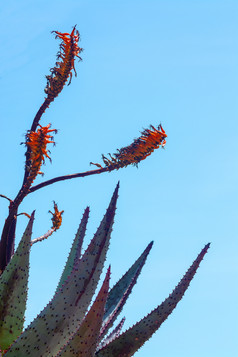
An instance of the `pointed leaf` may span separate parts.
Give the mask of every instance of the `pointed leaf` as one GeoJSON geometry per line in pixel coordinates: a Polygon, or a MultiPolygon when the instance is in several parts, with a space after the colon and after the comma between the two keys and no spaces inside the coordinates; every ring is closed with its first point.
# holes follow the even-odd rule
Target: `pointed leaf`
{"type": "Polygon", "coordinates": [[[96,299],[79,328],[72,338],[64,348],[56,357],[70,357],[74,356],[89,357],[93,356],[95,352],[98,338],[102,322],[104,311],[104,309],[108,293],[110,273],[110,266],[103,284],[98,294],[96,299]]]}
{"type": "Polygon", "coordinates": [[[105,309],[105,313],[104,318],[105,319],[109,316],[121,299],[133,280],[133,279],[139,275],[144,265],[148,255],[153,245],[152,241],[146,248],[141,255],[130,268],[122,277],[113,287],[109,292],[109,293],[105,309]]]}
{"type": "Polygon", "coordinates": [[[141,255],[131,267],[113,287],[110,291],[108,297],[106,305],[103,324],[100,335],[100,339],[102,339],[111,327],[118,316],[122,310],[133,288],[137,281],[137,279],[146,261],[148,255],[153,245],[153,242],[151,242],[144,251],[141,255]]]}
{"type": "Polygon", "coordinates": [[[133,355],[153,334],[167,318],[172,312],[178,303],[182,298],[197,270],[201,261],[206,253],[208,249],[210,244],[207,244],[203,249],[187,272],[184,276],[180,282],[166,300],[149,314],[133,326],[119,336],[119,337],[96,353],[96,357],[107,357],[111,356],[116,357],[129,357],[133,355]]]}
{"type": "MultiPolygon", "coordinates": [[[[124,317],[115,328],[101,343],[100,341],[100,344],[97,349],[98,350],[102,349],[105,346],[111,342],[119,336],[122,328],[124,324],[125,320],[125,317],[124,317]]],[[[99,338],[100,340],[100,337],[99,338]]]]}
{"type": "Polygon", "coordinates": [[[89,211],[89,207],[87,207],[84,213],[77,232],[70,251],[67,261],[56,290],[56,292],[59,290],[66,281],[68,277],[71,273],[76,262],[80,257],[81,253],[82,246],[86,231],[87,221],[88,223],[89,211]]]}
{"type": "Polygon", "coordinates": [[[24,320],[24,316],[26,308],[27,290],[29,271],[29,259],[30,245],[34,215],[33,213],[21,240],[15,253],[4,271],[0,277],[0,350],[6,350],[21,333],[23,329],[24,320]]]}
{"type": "Polygon", "coordinates": [[[6,356],[19,357],[44,357],[55,356],[75,332],[83,319],[96,288],[106,258],[106,254],[109,244],[116,207],[119,185],[117,186],[106,213],[95,235],[81,259],[77,260],[70,275],[61,289],[57,292],[49,303],[23,333],[14,343],[9,351],[5,354],[6,356]]]}

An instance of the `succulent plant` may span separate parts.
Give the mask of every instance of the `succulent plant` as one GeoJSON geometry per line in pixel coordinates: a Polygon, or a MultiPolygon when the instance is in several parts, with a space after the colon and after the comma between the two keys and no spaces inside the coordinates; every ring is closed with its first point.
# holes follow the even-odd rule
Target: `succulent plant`
{"type": "Polygon", "coordinates": [[[117,185],[105,214],[95,234],[86,250],[82,253],[82,248],[89,216],[89,207],[86,208],[75,237],[62,274],[53,298],[32,322],[29,326],[24,329],[24,318],[26,307],[29,270],[29,257],[32,244],[47,238],[60,227],[63,211],[59,211],[55,202],[52,214],[52,228],[41,237],[32,239],[32,231],[34,212],[29,216],[29,222],[16,250],[14,248],[18,208],[25,197],[34,191],[58,181],[107,172],[132,164],[137,165],[160,146],[164,147],[167,135],[161,125],[144,130],[141,136],[130,145],[119,150],[108,158],[103,156],[104,167],[96,162],[96,170],[58,177],[32,187],[35,178],[41,173],[41,167],[46,158],[50,159],[47,144],[54,143],[52,135],[56,130],[50,128],[50,124],[44,127],[39,122],[44,112],[59,94],[67,81],[71,79],[75,59],[83,49],[78,47],[79,34],[75,27],[70,34],[55,32],[57,37],[62,41],[56,64],[47,78],[46,97],[34,119],[31,128],[26,135],[26,160],[23,184],[14,200],[1,196],[9,200],[9,213],[4,225],[0,243],[0,356],[13,357],[61,357],[82,356],[86,357],[131,356],[146,342],[167,318],[182,298],[210,245],[204,247],[170,295],[150,313],[126,331],[121,333],[125,318],[114,324],[130,294],[144,265],[154,242],[149,244],[135,262],[113,287],[109,289],[110,271],[109,267],[101,287],[95,298],[94,297],[105,263],[115,215],[119,184],[117,185]]]}

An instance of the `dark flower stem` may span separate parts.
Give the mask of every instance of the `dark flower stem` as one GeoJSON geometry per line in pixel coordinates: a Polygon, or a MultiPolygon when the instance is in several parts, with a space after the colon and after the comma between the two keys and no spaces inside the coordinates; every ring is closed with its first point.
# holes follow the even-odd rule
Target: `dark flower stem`
{"type": "Polygon", "coordinates": [[[26,182],[22,187],[14,200],[10,202],[9,209],[9,214],[5,222],[0,243],[0,272],[3,271],[10,260],[14,250],[15,232],[18,208],[22,201],[28,194],[33,192],[39,189],[60,181],[67,180],[75,178],[83,177],[112,171],[107,167],[106,167],[88,171],[69,175],[60,176],[41,183],[30,188],[29,187],[26,182]]]}
{"type": "MultiPolygon", "coordinates": [[[[64,56],[64,50],[60,57],[62,59],[62,63],[57,62],[55,67],[53,68],[51,76],[47,76],[48,81],[47,86],[47,96],[35,116],[31,127],[30,132],[35,132],[42,116],[45,111],[62,90],[70,75],[72,77],[72,70],[74,70],[74,61],[75,57],[81,58],[78,55],[82,49],[78,47],[79,34],[75,27],[70,34],[62,34],[56,31],[57,37],[63,40],[63,44],[67,42],[68,37],[70,37],[70,48],[68,52],[68,56],[64,56]],[[63,72],[59,73],[59,68],[63,68],[63,72]]],[[[0,244],[0,275],[9,262],[14,251],[15,239],[16,219],[17,221],[18,208],[24,198],[28,195],[30,187],[32,183],[28,178],[30,173],[29,168],[31,163],[30,160],[31,151],[30,146],[28,146],[25,155],[26,156],[25,163],[25,171],[22,185],[15,199],[10,201],[8,217],[6,218],[1,237],[0,244]]],[[[1,197],[8,198],[2,194],[1,197]]],[[[44,183],[43,185],[40,187],[44,187],[44,183]]],[[[45,184],[49,185],[50,183],[45,184]]]]}
{"type": "MultiPolygon", "coordinates": [[[[23,181],[22,186],[14,200],[10,201],[9,209],[9,213],[4,225],[1,237],[0,244],[0,272],[4,270],[10,260],[12,255],[14,252],[15,233],[17,217],[18,209],[19,206],[23,200],[27,195],[29,193],[29,189],[30,185],[27,180],[29,173],[27,169],[29,163],[30,151],[29,146],[26,152],[26,157],[25,172],[23,181]]],[[[36,114],[31,127],[31,131],[35,131],[37,127],[42,115],[46,109],[49,105],[49,100],[45,99],[45,100],[36,114]]]]}
{"type": "Polygon", "coordinates": [[[78,173],[56,177],[52,179],[48,180],[37,185],[33,186],[29,189],[29,193],[31,193],[39,189],[47,186],[60,181],[67,180],[75,178],[84,177],[105,172],[109,172],[110,171],[108,167],[104,167],[99,169],[87,171],[86,172],[78,173]]]}

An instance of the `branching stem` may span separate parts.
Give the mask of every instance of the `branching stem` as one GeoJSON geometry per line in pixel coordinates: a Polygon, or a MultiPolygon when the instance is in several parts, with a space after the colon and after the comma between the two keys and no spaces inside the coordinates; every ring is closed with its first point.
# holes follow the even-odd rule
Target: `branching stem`
{"type": "Polygon", "coordinates": [[[105,172],[109,172],[110,170],[106,167],[98,169],[87,171],[86,172],[78,173],[67,175],[59,176],[41,183],[37,185],[33,186],[29,189],[29,193],[31,193],[39,189],[47,186],[60,181],[67,180],[75,178],[84,177],[105,172]]]}
{"type": "Polygon", "coordinates": [[[12,200],[6,196],[2,194],[0,194],[0,197],[7,199],[9,202],[12,202],[12,200]]]}

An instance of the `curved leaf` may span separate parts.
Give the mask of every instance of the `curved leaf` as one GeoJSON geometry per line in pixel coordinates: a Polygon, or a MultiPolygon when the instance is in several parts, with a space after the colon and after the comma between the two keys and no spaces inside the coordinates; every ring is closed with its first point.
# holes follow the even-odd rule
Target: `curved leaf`
{"type": "Polygon", "coordinates": [[[16,341],[7,352],[5,356],[20,357],[47,357],[56,355],[78,328],[84,317],[96,288],[105,260],[110,238],[116,207],[119,185],[117,185],[106,213],[95,235],[81,259],[76,261],[72,272],[61,289],[57,292],[49,303],[16,341]]]}
{"type": "Polygon", "coordinates": [[[97,350],[99,350],[101,349],[111,342],[120,335],[120,333],[125,321],[125,316],[114,329],[101,343],[100,341],[99,347],[98,345],[97,350]]]}
{"type": "Polygon", "coordinates": [[[0,350],[4,350],[8,348],[21,333],[23,328],[24,320],[24,316],[26,308],[27,290],[29,271],[29,257],[32,228],[34,217],[34,213],[33,213],[21,240],[15,253],[4,271],[0,277],[0,350]]]}
{"type": "Polygon", "coordinates": [[[70,357],[74,356],[89,357],[93,356],[95,352],[98,338],[102,322],[104,311],[104,309],[108,293],[110,274],[110,268],[109,266],[105,279],[96,299],[93,304],[82,323],[77,331],[64,348],[56,357],[70,357]]]}
{"type": "Polygon", "coordinates": [[[88,222],[89,212],[89,208],[88,206],[85,210],[81,221],[77,232],[71,248],[67,261],[56,290],[56,292],[59,291],[59,290],[66,281],[68,277],[72,272],[74,266],[78,258],[79,259],[80,258],[82,246],[86,231],[86,227],[88,222]]]}
{"type": "Polygon", "coordinates": [[[102,339],[111,327],[113,323],[116,319],[122,310],[133,288],[137,281],[137,279],[146,261],[148,255],[153,245],[151,241],[141,255],[130,268],[122,277],[113,287],[108,294],[108,298],[106,303],[105,312],[103,320],[103,324],[100,335],[100,339],[102,339]]]}
{"type": "Polygon", "coordinates": [[[149,314],[126,331],[113,341],[103,348],[96,353],[96,357],[129,357],[133,355],[153,334],[167,318],[172,312],[178,303],[182,298],[196,272],[202,260],[208,249],[210,244],[207,244],[203,249],[187,272],[173,291],[166,300],[149,314]]]}

